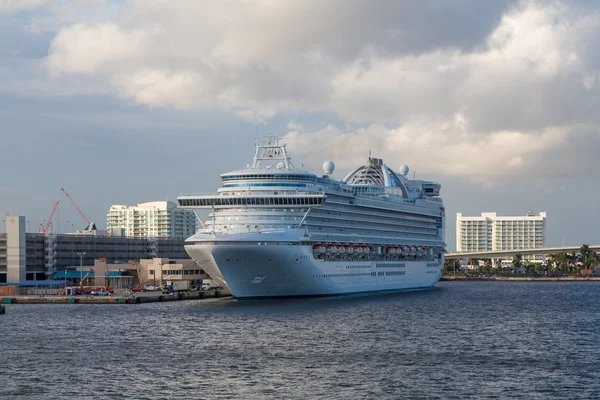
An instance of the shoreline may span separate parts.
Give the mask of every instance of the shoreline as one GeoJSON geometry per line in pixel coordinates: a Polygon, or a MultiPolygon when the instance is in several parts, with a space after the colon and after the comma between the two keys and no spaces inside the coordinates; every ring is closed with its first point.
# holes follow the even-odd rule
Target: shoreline
{"type": "Polygon", "coordinates": [[[600,281],[600,277],[573,277],[575,276],[567,277],[502,277],[498,276],[482,277],[450,276],[443,275],[440,281],[533,281],[556,282],[596,282],[600,281]]]}
{"type": "Polygon", "coordinates": [[[169,294],[151,295],[139,296],[134,295],[118,296],[62,296],[52,295],[40,296],[24,295],[4,296],[0,297],[0,304],[96,304],[136,304],[175,301],[194,300],[227,297],[231,297],[231,294],[214,291],[188,292],[184,292],[169,294]]]}

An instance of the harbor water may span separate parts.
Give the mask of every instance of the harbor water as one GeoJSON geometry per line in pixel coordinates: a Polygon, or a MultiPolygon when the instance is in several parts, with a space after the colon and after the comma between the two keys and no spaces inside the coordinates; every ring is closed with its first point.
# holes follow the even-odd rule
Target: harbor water
{"type": "Polygon", "coordinates": [[[302,299],[246,301],[220,299],[132,305],[8,305],[6,314],[0,317],[0,359],[2,363],[0,393],[2,399],[61,399],[68,398],[153,399],[158,398],[271,399],[433,399],[550,399],[600,399],[600,282],[440,282],[435,289],[423,292],[302,299]]]}

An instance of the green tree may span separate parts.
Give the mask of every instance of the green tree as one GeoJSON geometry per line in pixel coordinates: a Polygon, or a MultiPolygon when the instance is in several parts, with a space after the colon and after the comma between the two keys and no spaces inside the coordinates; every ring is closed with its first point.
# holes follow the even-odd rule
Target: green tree
{"type": "Polygon", "coordinates": [[[582,264],[584,268],[589,269],[595,269],[597,261],[597,256],[596,252],[589,248],[589,245],[585,244],[580,247],[580,259],[582,264]]]}
{"type": "Polygon", "coordinates": [[[557,269],[564,273],[568,273],[569,263],[569,259],[566,252],[558,252],[554,257],[557,269]]]}
{"type": "Polygon", "coordinates": [[[536,263],[534,268],[536,273],[542,275],[547,271],[548,266],[541,263],[536,263]]]}
{"type": "Polygon", "coordinates": [[[513,258],[512,263],[515,270],[519,269],[522,266],[523,262],[523,258],[522,254],[518,253],[513,256],[513,258]]]}
{"type": "Polygon", "coordinates": [[[457,270],[459,270],[460,266],[460,261],[455,259],[456,260],[445,260],[444,263],[444,274],[449,275],[453,274],[455,275],[457,270]]]}
{"type": "Polygon", "coordinates": [[[536,264],[528,260],[524,262],[524,263],[526,270],[526,272],[530,274],[535,274],[536,264]]]}
{"type": "Polygon", "coordinates": [[[547,255],[546,256],[546,265],[548,270],[554,270],[556,267],[556,254],[549,254],[547,255]]]}
{"type": "Polygon", "coordinates": [[[579,256],[574,252],[567,254],[568,266],[569,270],[573,272],[577,275],[579,275],[579,256]]]}

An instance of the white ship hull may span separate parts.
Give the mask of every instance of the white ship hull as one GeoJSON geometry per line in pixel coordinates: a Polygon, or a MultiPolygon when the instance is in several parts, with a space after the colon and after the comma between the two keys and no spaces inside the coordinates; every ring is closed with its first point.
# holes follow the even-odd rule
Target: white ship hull
{"type": "Polygon", "coordinates": [[[432,288],[439,280],[442,273],[443,260],[415,261],[365,261],[346,259],[327,261],[313,257],[312,247],[289,244],[259,244],[255,242],[246,244],[206,243],[186,244],[186,251],[215,281],[230,289],[233,295],[239,298],[256,298],[335,295],[369,292],[415,290],[432,288]]]}

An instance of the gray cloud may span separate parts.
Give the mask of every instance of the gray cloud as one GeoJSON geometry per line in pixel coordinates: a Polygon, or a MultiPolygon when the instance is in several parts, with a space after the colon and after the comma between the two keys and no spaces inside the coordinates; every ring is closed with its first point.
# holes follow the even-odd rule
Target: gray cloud
{"type": "Polygon", "coordinates": [[[226,111],[252,122],[266,121],[281,113],[335,114],[347,124],[290,133],[290,140],[297,142],[299,152],[316,159],[326,155],[309,148],[316,139],[331,146],[351,164],[363,156],[355,151],[368,145],[392,156],[399,151],[409,163],[418,162],[417,154],[426,154],[430,160],[421,171],[466,177],[479,182],[518,176],[546,176],[549,157],[564,148],[581,155],[562,170],[564,174],[595,173],[588,168],[592,155],[578,147],[596,141],[600,94],[599,69],[600,11],[584,3],[549,2],[413,1],[301,1],[221,2],[208,7],[202,2],[149,2],[132,0],[102,20],[73,19],[55,34],[42,66],[51,79],[17,80],[0,85],[0,90],[64,94],[113,92],[126,102],[155,108],[226,111]]]}

